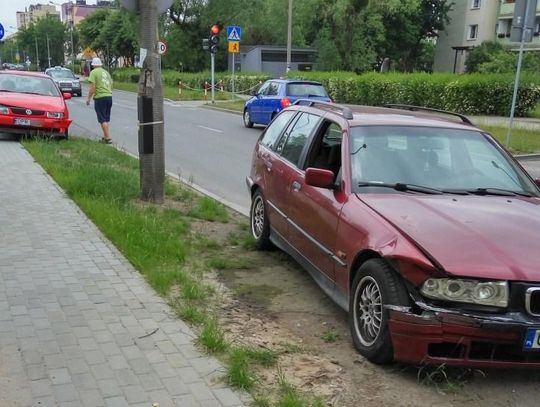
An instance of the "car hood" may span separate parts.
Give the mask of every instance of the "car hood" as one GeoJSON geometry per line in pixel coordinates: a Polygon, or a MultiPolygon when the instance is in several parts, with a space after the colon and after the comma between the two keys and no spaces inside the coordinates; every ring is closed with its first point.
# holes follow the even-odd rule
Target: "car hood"
{"type": "Polygon", "coordinates": [[[530,281],[540,281],[540,198],[480,196],[414,195],[413,194],[359,194],[358,198],[378,213],[424,250],[451,275],[495,279],[530,281]]]}
{"type": "Polygon", "coordinates": [[[63,111],[65,107],[65,103],[63,98],[59,96],[47,96],[26,94],[3,92],[1,92],[1,105],[12,107],[29,108],[37,110],[54,111],[63,111]]]}

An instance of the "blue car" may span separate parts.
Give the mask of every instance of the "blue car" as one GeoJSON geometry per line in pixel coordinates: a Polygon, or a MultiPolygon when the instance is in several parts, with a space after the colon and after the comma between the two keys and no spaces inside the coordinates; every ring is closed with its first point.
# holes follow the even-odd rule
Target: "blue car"
{"type": "Polygon", "coordinates": [[[251,128],[255,124],[259,124],[266,125],[270,123],[276,114],[299,99],[311,99],[328,102],[332,101],[323,85],[319,82],[298,80],[294,80],[273,79],[265,82],[254,96],[247,101],[244,107],[243,119],[245,127],[251,128]]]}

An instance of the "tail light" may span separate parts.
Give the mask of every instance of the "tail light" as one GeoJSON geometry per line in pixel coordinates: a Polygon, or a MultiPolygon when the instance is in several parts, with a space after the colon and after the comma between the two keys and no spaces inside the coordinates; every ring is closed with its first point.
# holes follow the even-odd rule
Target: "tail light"
{"type": "Polygon", "coordinates": [[[291,103],[290,99],[286,98],[282,98],[280,104],[281,102],[281,108],[285,108],[289,106],[291,106],[292,103],[291,103]]]}

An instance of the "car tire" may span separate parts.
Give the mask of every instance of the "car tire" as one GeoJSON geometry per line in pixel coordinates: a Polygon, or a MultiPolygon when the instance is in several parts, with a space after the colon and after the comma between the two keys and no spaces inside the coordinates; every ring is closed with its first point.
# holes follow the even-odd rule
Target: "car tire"
{"type": "Polygon", "coordinates": [[[250,214],[250,226],[252,235],[255,241],[256,248],[260,250],[270,249],[272,246],[270,239],[270,226],[268,218],[267,207],[266,202],[262,193],[260,190],[256,190],[253,194],[251,203],[250,214]]]}
{"type": "Polygon", "coordinates": [[[388,323],[388,311],[383,307],[387,305],[408,306],[410,303],[408,293],[396,271],[383,259],[371,259],[364,263],[359,269],[353,281],[351,288],[349,304],[349,322],[354,345],[358,352],[372,362],[378,364],[385,364],[393,362],[394,358],[393,349],[388,323]]]}
{"type": "Polygon", "coordinates": [[[247,128],[252,128],[254,124],[251,120],[250,116],[249,111],[248,109],[245,109],[243,114],[243,118],[244,126],[247,128]]]}
{"type": "Polygon", "coordinates": [[[69,138],[69,133],[68,129],[66,129],[64,134],[63,137],[64,140],[68,140],[69,138]]]}

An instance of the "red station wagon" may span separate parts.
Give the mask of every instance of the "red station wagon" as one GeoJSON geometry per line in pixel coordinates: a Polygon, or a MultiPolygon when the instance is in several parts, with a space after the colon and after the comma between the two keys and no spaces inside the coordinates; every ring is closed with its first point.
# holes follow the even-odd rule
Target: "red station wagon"
{"type": "Polygon", "coordinates": [[[72,98],[70,93],[62,93],[51,77],[43,73],[20,71],[0,71],[0,132],[4,132],[16,134],[35,134],[68,138],[68,129],[71,123],[69,119],[69,112],[65,100],[72,98]]]}
{"type": "Polygon", "coordinates": [[[540,367],[540,180],[533,180],[494,138],[475,126],[463,115],[410,106],[395,105],[385,108],[346,106],[309,101],[300,101],[281,112],[262,134],[254,149],[251,172],[246,180],[252,200],[250,219],[252,233],[259,248],[266,248],[273,244],[287,252],[301,264],[332,299],[348,312],[353,342],[359,352],[374,363],[404,362],[416,364],[442,364],[475,367],[540,367]]]}

